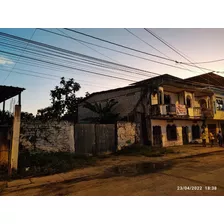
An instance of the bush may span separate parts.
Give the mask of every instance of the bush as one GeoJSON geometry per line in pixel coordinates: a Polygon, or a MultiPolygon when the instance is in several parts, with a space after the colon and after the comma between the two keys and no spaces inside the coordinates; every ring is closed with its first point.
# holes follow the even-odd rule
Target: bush
{"type": "Polygon", "coordinates": [[[87,166],[94,165],[96,161],[96,158],[87,156],[80,156],[73,153],[65,152],[58,152],[30,151],[25,151],[25,150],[19,153],[18,168],[18,172],[17,172],[19,177],[36,176],[53,174],[61,172],[65,172],[71,170],[75,168],[82,168],[87,166]]]}

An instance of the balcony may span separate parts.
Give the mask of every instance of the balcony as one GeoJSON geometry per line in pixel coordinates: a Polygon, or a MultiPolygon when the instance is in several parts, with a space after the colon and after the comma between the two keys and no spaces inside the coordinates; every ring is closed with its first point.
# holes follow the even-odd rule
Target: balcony
{"type": "Polygon", "coordinates": [[[170,105],[166,105],[166,114],[171,115],[176,115],[177,111],[176,110],[176,105],[174,104],[168,104],[170,105]]]}
{"type": "Polygon", "coordinates": [[[186,106],[184,105],[180,105],[171,104],[167,105],[152,105],[151,108],[151,115],[154,116],[184,116],[188,116],[186,106]]]}
{"type": "Polygon", "coordinates": [[[213,118],[214,115],[212,109],[208,108],[203,108],[201,109],[202,117],[205,118],[213,118]]]}
{"type": "Polygon", "coordinates": [[[192,108],[188,108],[188,113],[189,117],[195,118],[199,117],[197,118],[201,118],[202,114],[201,112],[201,108],[199,107],[196,107],[192,108]]]}

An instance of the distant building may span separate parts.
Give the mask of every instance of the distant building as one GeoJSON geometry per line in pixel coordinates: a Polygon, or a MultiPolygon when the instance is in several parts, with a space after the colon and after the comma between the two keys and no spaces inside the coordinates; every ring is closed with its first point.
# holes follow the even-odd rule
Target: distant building
{"type": "Polygon", "coordinates": [[[115,99],[118,103],[115,108],[115,112],[120,114],[122,120],[131,121],[140,124],[141,144],[151,144],[155,146],[170,146],[187,144],[191,142],[201,142],[201,132],[203,127],[207,133],[211,131],[217,133],[220,129],[224,134],[224,77],[211,73],[198,76],[186,79],[179,78],[166,74],[138,82],[123,88],[113,89],[107,91],[97,92],[92,94],[86,98],[79,104],[78,113],[78,120],[81,124],[86,117],[96,116],[97,115],[82,106],[86,101],[91,103],[96,102],[104,103],[109,99],[115,99]]]}

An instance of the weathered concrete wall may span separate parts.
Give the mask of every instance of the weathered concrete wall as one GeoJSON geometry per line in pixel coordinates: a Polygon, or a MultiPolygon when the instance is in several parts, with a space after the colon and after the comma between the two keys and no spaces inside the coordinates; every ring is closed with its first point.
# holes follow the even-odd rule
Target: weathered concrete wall
{"type": "MultiPolygon", "coordinates": [[[[114,112],[116,113],[120,113],[120,117],[122,117],[126,116],[130,113],[131,113],[138,101],[140,97],[140,88],[135,87],[131,88],[123,89],[115,91],[98,93],[99,94],[94,95],[88,99],[87,100],[88,102],[93,103],[97,102],[98,103],[102,103],[102,106],[108,100],[113,99],[117,101],[118,103],[114,108],[114,112]]],[[[82,120],[88,117],[93,117],[98,115],[95,113],[83,107],[84,103],[80,103],[78,109],[78,123],[87,123],[82,120]]]]}
{"type": "MultiPolygon", "coordinates": [[[[182,127],[188,126],[188,137],[190,143],[192,140],[192,125],[196,125],[198,124],[200,128],[202,124],[202,121],[198,121],[197,123],[193,123],[193,121],[183,120],[173,120],[173,122],[169,122],[169,123],[165,120],[152,120],[152,123],[151,127],[153,131],[153,126],[161,126],[162,134],[162,143],[163,147],[182,145],[183,145],[182,127]],[[167,138],[166,128],[168,124],[173,125],[171,124],[175,124],[177,129],[177,140],[175,140],[169,141],[167,138]]],[[[203,140],[199,139],[194,139],[194,141],[202,142],[201,141],[203,140]]],[[[152,139],[151,139],[152,141],[154,140],[152,139]]]]}
{"type": "Polygon", "coordinates": [[[53,121],[45,122],[45,123],[38,121],[39,122],[26,123],[22,122],[21,124],[20,143],[24,148],[31,150],[35,149],[34,148],[47,151],[66,151],[73,152],[75,151],[74,142],[74,126],[72,123],[65,121],[57,122],[53,121]]]}
{"type": "Polygon", "coordinates": [[[118,122],[117,125],[117,146],[118,150],[123,149],[121,148],[138,142],[139,142],[140,138],[139,133],[139,125],[134,124],[136,123],[126,122],[118,122]]]}

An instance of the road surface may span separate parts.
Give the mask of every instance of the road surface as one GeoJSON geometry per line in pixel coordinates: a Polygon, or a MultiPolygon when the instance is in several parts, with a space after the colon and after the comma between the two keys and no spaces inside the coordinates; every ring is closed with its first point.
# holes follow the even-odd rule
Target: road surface
{"type": "Polygon", "coordinates": [[[69,195],[72,196],[78,195],[87,196],[95,195],[100,196],[131,195],[129,196],[140,195],[144,196],[157,195],[185,195],[224,195],[224,152],[220,152],[215,154],[185,159],[179,159],[170,169],[164,170],[154,173],[147,174],[128,177],[124,176],[115,177],[76,182],[71,181],[66,183],[59,183],[25,189],[14,190],[6,189],[2,192],[2,195],[38,195],[61,196],[69,195]]]}

